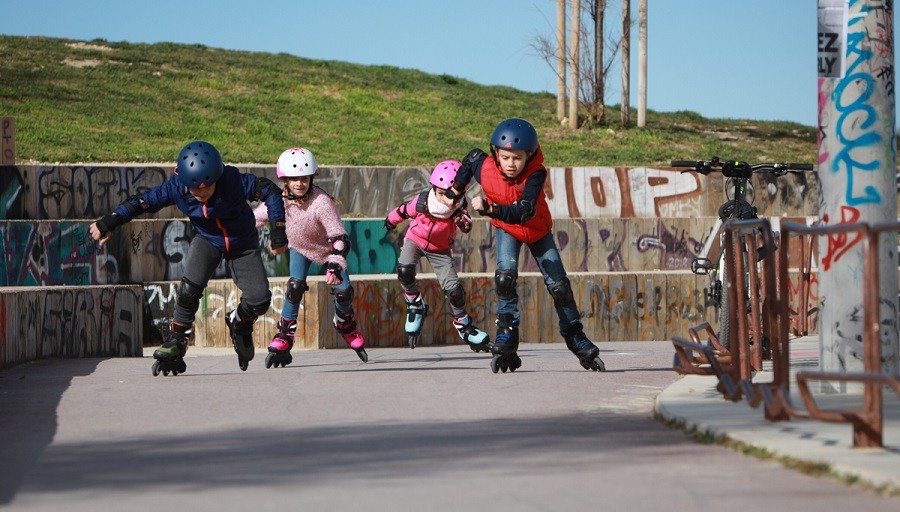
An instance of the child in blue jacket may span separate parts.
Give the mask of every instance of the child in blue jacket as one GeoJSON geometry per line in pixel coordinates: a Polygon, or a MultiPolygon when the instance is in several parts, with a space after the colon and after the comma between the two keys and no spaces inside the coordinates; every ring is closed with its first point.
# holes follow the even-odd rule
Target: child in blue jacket
{"type": "Polygon", "coordinates": [[[185,270],[178,289],[171,331],[168,338],[154,353],[153,375],[184,372],[186,368],[183,359],[203,292],[223,257],[241,294],[239,305],[225,316],[241,370],[245,370],[254,355],[252,340],[253,322],[269,310],[271,294],[259,247],[258,231],[249,201],[262,201],[267,205],[273,252],[280,253],[287,249],[284,207],[279,187],[266,178],[240,172],[236,167],[224,165],[219,152],[211,143],[196,140],[186,145],[180,152],[174,173],[165,183],[127,198],[111,212],[90,225],[90,236],[102,245],[107,241],[112,231],[145,212],[156,212],[167,206],[176,205],[189,219],[197,235],[192,239],[184,265],[185,270]]]}

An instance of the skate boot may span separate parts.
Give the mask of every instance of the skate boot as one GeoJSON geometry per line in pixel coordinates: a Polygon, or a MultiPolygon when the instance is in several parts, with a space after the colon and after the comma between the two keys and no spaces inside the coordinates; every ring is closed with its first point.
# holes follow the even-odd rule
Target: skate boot
{"type": "Polygon", "coordinates": [[[421,330],[423,321],[428,313],[429,307],[424,301],[420,291],[415,294],[411,295],[404,293],[404,298],[407,304],[407,314],[405,324],[405,331],[407,335],[410,348],[415,349],[421,330]]]}
{"type": "Polygon", "coordinates": [[[225,318],[234,349],[238,356],[239,366],[242,371],[246,371],[250,362],[255,356],[252,335],[255,318],[248,320],[243,319],[239,314],[237,308],[228,313],[225,318]]]}
{"type": "Polygon", "coordinates": [[[605,371],[605,365],[599,356],[600,351],[598,347],[591,342],[585,335],[579,326],[572,334],[564,334],[564,338],[568,349],[577,356],[582,367],[589,370],[602,372],[605,371]]]}
{"type": "Polygon", "coordinates": [[[296,320],[292,320],[282,317],[277,326],[278,331],[274,336],[268,347],[268,353],[265,360],[265,367],[270,369],[273,365],[277,368],[279,366],[284,367],[292,362],[292,356],[290,351],[293,346],[297,323],[296,320]]]}
{"type": "Polygon", "coordinates": [[[491,369],[494,374],[499,371],[506,372],[508,371],[513,372],[521,366],[521,360],[517,354],[517,350],[519,343],[519,320],[514,318],[509,314],[501,314],[497,322],[497,334],[494,342],[490,349],[493,356],[491,362],[491,369]]]}
{"type": "Polygon", "coordinates": [[[171,332],[167,340],[158,348],[154,352],[153,356],[156,360],[152,366],[152,374],[157,377],[160,372],[167,377],[171,371],[173,376],[186,371],[186,364],[183,359],[188,347],[188,341],[192,332],[191,326],[173,322],[171,332]]]}
{"type": "Polygon", "coordinates": [[[469,345],[470,349],[475,352],[486,352],[490,351],[490,339],[488,334],[474,326],[468,314],[465,314],[458,318],[454,318],[453,324],[462,340],[469,345]]]}
{"type": "Polygon", "coordinates": [[[364,347],[365,341],[362,335],[358,329],[355,320],[355,314],[351,312],[350,314],[346,316],[340,313],[336,312],[333,321],[335,328],[342,336],[348,344],[356,353],[359,358],[364,362],[368,362],[368,356],[364,347]]]}

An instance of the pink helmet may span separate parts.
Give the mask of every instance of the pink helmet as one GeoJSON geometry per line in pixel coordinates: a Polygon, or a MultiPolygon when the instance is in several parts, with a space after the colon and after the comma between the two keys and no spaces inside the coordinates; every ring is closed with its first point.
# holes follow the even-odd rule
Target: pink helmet
{"type": "Polygon", "coordinates": [[[451,188],[457,172],[461,166],[461,162],[454,160],[447,160],[438,164],[434,169],[430,178],[430,184],[440,189],[447,190],[451,188]]]}
{"type": "Polygon", "coordinates": [[[317,161],[313,154],[309,150],[297,147],[285,150],[278,159],[276,167],[276,174],[278,178],[292,178],[306,176],[312,176],[318,173],[318,166],[317,161]]]}

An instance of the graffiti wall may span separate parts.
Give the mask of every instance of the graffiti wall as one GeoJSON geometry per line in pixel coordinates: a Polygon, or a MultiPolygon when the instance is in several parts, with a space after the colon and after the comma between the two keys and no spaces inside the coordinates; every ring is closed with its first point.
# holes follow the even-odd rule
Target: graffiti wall
{"type": "Polygon", "coordinates": [[[0,369],[27,361],[51,357],[86,357],[141,356],[144,327],[144,304],[141,285],[127,286],[27,288],[0,288],[0,369]]]}
{"type": "MultiPolygon", "coordinates": [[[[703,176],[664,168],[552,167],[545,188],[549,205],[554,218],[612,218],[653,217],[666,218],[716,216],[718,207],[725,199],[728,187],[720,175],[703,176]]],[[[161,184],[171,173],[169,166],[6,166],[0,170],[0,219],[72,220],[95,219],[110,211],[127,197],[161,184]]],[[[384,218],[388,211],[428,187],[429,168],[353,167],[322,167],[314,182],[337,199],[344,214],[351,217],[384,218]]],[[[814,215],[818,214],[819,188],[816,173],[781,176],[756,176],[751,188],[761,215],[814,215]]],[[[274,166],[242,166],[240,170],[277,180],[274,166]]],[[[178,218],[182,216],[175,208],[170,207],[144,218],[178,218]]],[[[479,192],[478,184],[472,184],[470,195],[479,192]]]]}

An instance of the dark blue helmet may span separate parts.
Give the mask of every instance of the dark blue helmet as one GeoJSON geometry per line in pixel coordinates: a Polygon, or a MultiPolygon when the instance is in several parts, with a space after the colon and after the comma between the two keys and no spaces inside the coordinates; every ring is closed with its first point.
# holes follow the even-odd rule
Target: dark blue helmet
{"type": "Polygon", "coordinates": [[[217,149],[210,143],[203,141],[196,141],[186,144],[179,154],[176,168],[176,172],[182,184],[189,188],[202,188],[212,185],[222,176],[224,169],[223,161],[217,149]]]}
{"type": "Polygon", "coordinates": [[[516,118],[512,118],[501,122],[495,129],[491,138],[491,145],[501,149],[516,150],[524,150],[529,153],[533,153],[538,148],[538,137],[535,128],[526,120],[516,118]]]}

